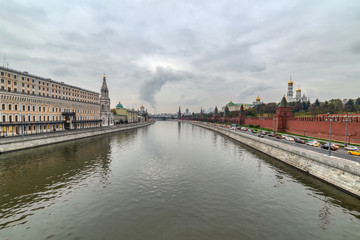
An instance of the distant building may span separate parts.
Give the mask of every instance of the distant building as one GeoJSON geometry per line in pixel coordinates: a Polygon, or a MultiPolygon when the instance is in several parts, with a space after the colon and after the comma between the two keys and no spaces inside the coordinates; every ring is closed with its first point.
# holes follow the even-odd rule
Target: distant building
{"type": "Polygon", "coordinates": [[[102,87],[101,87],[100,106],[100,118],[102,121],[102,126],[110,126],[114,124],[113,114],[111,113],[110,108],[110,101],[108,87],[107,87],[105,74],[104,74],[102,87]]]}
{"type": "Polygon", "coordinates": [[[184,115],[185,116],[190,116],[191,114],[188,108],[186,108],[184,115]]]}
{"type": "Polygon", "coordinates": [[[222,112],[226,112],[225,111],[226,106],[228,108],[230,112],[236,111],[240,111],[241,106],[243,105],[245,110],[250,108],[254,106],[251,104],[246,104],[238,103],[236,104],[231,101],[223,107],[222,108],[222,112]]]}
{"type": "Polygon", "coordinates": [[[260,104],[263,104],[263,102],[261,102],[261,100],[259,96],[255,99],[257,100],[253,102],[253,107],[255,107],[260,104]]]}
{"type": "Polygon", "coordinates": [[[124,108],[122,104],[119,102],[116,106],[113,117],[114,117],[114,120],[115,124],[130,123],[138,122],[140,121],[144,121],[140,118],[139,117],[139,112],[138,112],[133,109],[128,109],[124,108]]]}
{"type": "Polygon", "coordinates": [[[304,102],[309,100],[305,95],[304,93],[302,97],[301,95],[301,91],[300,87],[296,90],[296,94],[294,98],[293,93],[293,82],[290,75],[290,81],[288,83],[288,91],[286,96],[287,100],[287,102],[296,102],[300,101],[304,102]]]}

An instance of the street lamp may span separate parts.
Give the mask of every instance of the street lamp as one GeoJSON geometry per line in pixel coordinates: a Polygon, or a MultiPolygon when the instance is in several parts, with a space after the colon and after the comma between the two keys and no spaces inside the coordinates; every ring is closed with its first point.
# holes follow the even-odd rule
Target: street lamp
{"type": "Polygon", "coordinates": [[[332,117],[329,117],[329,113],[327,113],[327,116],[326,121],[329,121],[330,123],[329,138],[329,142],[328,149],[329,147],[328,155],[331,156],[331,137],[332,121],[333,121],[332,117]]]}
{"type": "MultiPolygon", "coordinates": [[[[346,120],[342,120],[346,122],[345,138],[344,148],[345,147],[347,146],[347,136],[348,122],[351,122],[351,117],[350,120],[347,116],[345,119],[346,120]]],[[[350,140],[350,136],[349,134],[349,138],[350,140]]]]}
{"type": "Polygon", "coordinates": [[[304,136],[306,136],[306,129],[304,129],[304,136]]]}
{"type": "Polygon", "coordinates": [[[274,135],[275,133],[275,127],[276,117],[274,117],[273,120],[274,125],[273,130],[274,135]]]}

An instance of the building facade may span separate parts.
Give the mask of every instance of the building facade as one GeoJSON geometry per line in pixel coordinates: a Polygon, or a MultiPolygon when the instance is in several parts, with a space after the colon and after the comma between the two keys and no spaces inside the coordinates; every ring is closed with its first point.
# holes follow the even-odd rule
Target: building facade
{"type": "Polygon", "coordinates": [[[55,81],[49,78],[45,78],[33,75],[26,72],[0,67],[0,136],[11,136],[33,134],[71,129],[88,128],[100,126],[100,116],[99,93],[94,92],[60,82],[55,81]]]}
{"type": "Polygon", "coordinates": [[[101,89],[100,104],[100,118],[102,121],[102,126],[110,126],[114,124],[114,120],[113,115],[110,110],[110,102],[109,93],[106,81],[106,77],[104,73],[103,81],[101,89]]]}
{"type": "Polygon", "coordinates": [[[300,101],[304,102],[309,100],[305,95],[304,93],[302,97],[301,94],[301,90],[299,86],[297,90],[296,89],[296,94],[294,97],[293,92],[293,82],[290,75],[290,81],[288,83],[288,90],[286,95],[287,101],[288,102],[296,102],[300,101]]]}

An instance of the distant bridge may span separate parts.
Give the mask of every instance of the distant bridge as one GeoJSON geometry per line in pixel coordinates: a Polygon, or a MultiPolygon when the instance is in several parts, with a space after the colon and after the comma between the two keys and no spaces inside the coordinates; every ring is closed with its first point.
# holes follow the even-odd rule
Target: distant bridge
{"type": "Polygon", "coordinates": [[[177,119],[177,116],[175,115],[163,115],[159,114],[161,115],[151,115],[151,118],[158,121],[164,121],[173,119],[177,119]]]}

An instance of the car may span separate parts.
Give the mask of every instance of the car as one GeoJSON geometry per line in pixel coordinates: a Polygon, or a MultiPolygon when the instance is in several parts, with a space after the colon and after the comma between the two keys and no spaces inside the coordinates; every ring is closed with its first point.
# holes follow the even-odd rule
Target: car
{"type": "Polygon", "coordinates": [[[305,140],[301,139],[297,137],[294,137],[294,141],[297,143],[305,144],[305,140]]]}
{"type": "Polygon", "coordinates": [[[254,129],[253,131],[252,129],[252,133],[258,133],[258,130],[254,129]]]}
{"type": "Polygon", "coordinates": [[[282,135],[276,135],[276,138],[279,139],[283,139],[282,135]]]}
{"type": "Polygon", "coordinates": [[[284,138],[286,139],[284,140],[290,141],[294,141],[294,139],[292,137],[288,136],[284,138]]]}
{"type": "MultiPolygon", "coordinates": [[[[329,149],[329,144],[327,143],[325,143],[321,145],[321,148],[325,149],[329,149]]],[[[337,149],[334,144],[331,144],[331,145],[330,149],[334,151],[337,150],[337,149]]]]}
{"type": "Polygon", "coordinates": [[[247,131],[252,132],[254,130],[250,129],[247,129],[247,131]]]}
{"type": "Polygon", "coordinates": [[[276,134],[274,133],[269,133],[268,136],[272,137],[276,137],[276,134]]]}
{"type": "Polygon", "coordinates": [[[331,144],[337,149],[339,149],[341,147],[337,144],[335,143],[331,144]]]}
{"type": "Polygon", "coordinates": [[[289,136],[283,134],[282,136],[281,134],[283,140],[284,139],[289,136]]]}
{"type": "Polygon", "coordinates": [[[245,127],[241,127],[241,130],[246,131],[247,131],[247,128],[245,127]]]}
{"type": "Polygon", "coordinates": [[[343,148],[346,150],[353,151],[359,150],[359,148],[354,146],[347,146],[343,148]]]}
{"type": "Polygon", "coordinates": [[[357,150],[353,151],[348,151],[348,154],[353,155],[360,156],[360,150],[357,150]]]}
{"type": "Polygon", "coordinates": [[[263,138],[264,138],[264,136],[261,132],[260,134],[259,132],[258,137],[263,138]]]}
{"type": "Polygon", "coordinates": [[[307,144],[308,145],[312,146],[317,147],[321,144],[320,143],[314,140],[310,140],[312,141],[308,141],[307,144]]]}
{"type": "Polygon", "coordinates": [[[267,135],[267,132],[266,131],[262,131],[260,132],[264,135],[267,135]]]}

